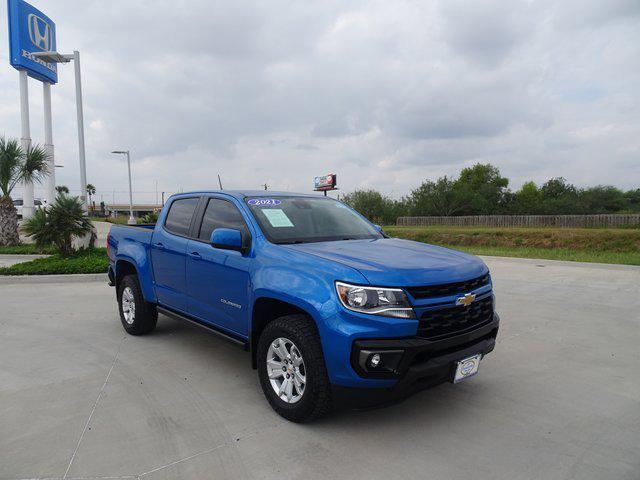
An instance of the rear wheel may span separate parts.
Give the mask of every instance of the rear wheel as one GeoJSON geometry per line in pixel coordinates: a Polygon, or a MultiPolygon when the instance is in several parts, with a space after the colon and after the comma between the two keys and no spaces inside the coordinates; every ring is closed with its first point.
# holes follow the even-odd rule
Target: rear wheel
{"type": "Polygon", "coordinates": [[[123,326],[127,333],[134,335],[142,335],[151,332],[155,327],[157,323],[157,311],[154,305],[145,301],[136,275],[127,275],[120,282],[118,288],[118,301],[120,317],[123,326]]]}
{"type": "Polygon", "coordinates": [[[267,325],[259,338],[257,352],[259,377],[263,391],[269,402],[276,412],[288,420],[296,422],[309,422],[329,412],[331,408],[330,384],[328,378],[320,341],[315,323],[306,315],[288,315],[277,319],[267,325]]]}

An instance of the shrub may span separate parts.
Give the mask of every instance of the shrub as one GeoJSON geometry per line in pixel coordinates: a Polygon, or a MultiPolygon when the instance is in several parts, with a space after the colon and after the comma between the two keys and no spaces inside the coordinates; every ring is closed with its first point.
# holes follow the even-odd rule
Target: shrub
{"type": "Polygon", "coordinates": [[[59,195],[53,204],[46,209],[39,208],[31,218],[25,222],[24,231],[33,238],[39,247],[51,244],[55,245],[60,255],[65,258],[70,257],[74,251],[72,241],[74,237],[81,237],[90,233],[93,227],[88,218],[84,216],[82,204],[78,198],[64,195],[59,195]]]}

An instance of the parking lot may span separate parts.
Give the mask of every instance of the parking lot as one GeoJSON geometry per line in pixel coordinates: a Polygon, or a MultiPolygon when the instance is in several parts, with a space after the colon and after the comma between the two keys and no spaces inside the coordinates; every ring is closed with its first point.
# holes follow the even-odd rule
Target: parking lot
{"type": "Polygon", "coordinates": [[[313,424],[295,425],[275,415],[264,398],[246,352],[202,331],[161,316],[156,332],[146,337],[126,337],[119,322],[113,289],[102,283],[79,283],[0,285],[0,479],[29,478],[264,479],[389,478],[479,479],[639,479],[640,470],[640,268],[515,259],[486,258],[493,273],[501,326],[496,350],[482,362],[479,376],[457,385],[447,384],[419,393],[397,406],[361,412],[339,412],[313,424]]]}

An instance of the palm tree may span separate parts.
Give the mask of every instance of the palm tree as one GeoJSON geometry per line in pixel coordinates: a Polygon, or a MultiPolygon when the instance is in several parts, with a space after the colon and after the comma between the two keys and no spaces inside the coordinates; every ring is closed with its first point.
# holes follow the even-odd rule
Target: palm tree
{"type": "Polygon", "coordinates": [[[15,186],[21,183],[28,182],[40,183],[48,171],[48,153],[38,145],[30,146],[25,153],[16,139],[6,139],[0,136],[0,246],[19,244],[18,223],[17,213],[10,195],[15,186]]]}
{"type": "Polygon", "coordinates": [[[87,184],[86,187],[86,191],[89,197],[89,210],[92,210],[92,203],[91,198],[96,192],[96,188],[95,186],[91,184],[87,184]]]}
{"type": "Polygon", "coordinates": [[[55,189],[58,194],[58,195],[69,194],[69,189],[67,186],[63,185],[58,185],[60,186],[56,186],[55,189]]]}
{"type": "Polygon", "coordinates": [[[84,216],[82,202],[76,197],[71,197],[64,195],[59,195],[54,202],[46,209],[38,209],[34,215],[25,222],[23,229],[36,243],[40,247],[52,244],[56,246],[59,253],[62,257],[69,257],[74,253],[73,242],[73,237],[82,237],[90,233],[93,227],[89,219],[84,216]]]}

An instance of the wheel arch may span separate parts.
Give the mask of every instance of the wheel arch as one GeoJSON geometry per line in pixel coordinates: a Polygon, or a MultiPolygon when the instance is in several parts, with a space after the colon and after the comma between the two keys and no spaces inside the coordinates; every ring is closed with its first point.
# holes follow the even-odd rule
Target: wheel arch
{"type": "Polygon", "coordinates": [[[155,291],[154,290],[151,278],[150,279],[151,273],[147,265],[140,265],[132,258],[128,256],[118,256],[115,262],[114,267],[115,272],[114,275],[114,282],[117,293],[121,280],[127,275],[136,275],[144,298],[146,302],[156,303],[155,291]]]}
{"type": "Polygon", "coordinates": [[[123,278],[128,275],[134,275],[138,276],[138,272],[134,262],[129,259],[121,258],[116,261],[115,266],[115,280],[116,292],[119,288],[119,286],[123,278]]]}
{"type": "Polygon", "coordinates": [[[301,314],[309,317],[315,324],[316,322],[313,315],[306,309],[291,302],[273,297],[262,296],[256,299],[253,305],[251,319],[250,341],[249,342],[251,357],[251,364],[253,369],[257,369],[257,344],[261,333],[268,324],[280,317],[293,314],[301,314]]]}

